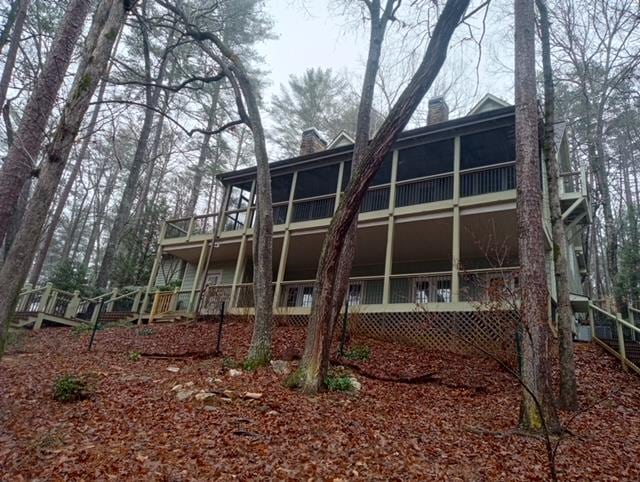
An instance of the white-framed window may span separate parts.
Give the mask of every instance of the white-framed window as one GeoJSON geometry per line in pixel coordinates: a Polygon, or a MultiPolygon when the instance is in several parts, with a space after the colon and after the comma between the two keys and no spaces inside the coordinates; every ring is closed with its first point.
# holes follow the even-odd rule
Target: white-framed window
{"type": "Polygon", "coordinates": [[[222,284],[222,277],[223,271],[221,270],[214,270],[208,272],[206,277],[205,286],[213,286],[222,284]]]}

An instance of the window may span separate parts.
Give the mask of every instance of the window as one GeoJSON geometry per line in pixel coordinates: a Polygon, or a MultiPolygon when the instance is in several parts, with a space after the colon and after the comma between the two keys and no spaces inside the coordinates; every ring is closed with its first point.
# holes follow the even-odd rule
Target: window
{"type": "Polygon", "coordinates": [[[515,133],[514,126],[512,125],[495,129],[467,135],[461,137],[461,169],[468,169],[488,165],[515,161],[515,133]]]}
{"type": "Polygon", "coordinates": [[[453,138],[441,141],[433,142],[400,150],[398,156],[398,165],[397,180],[399,181],[446,173],[453,171],[454,145],[453,138]]]}
{"type": "Polygon", "coordinates": [[[313,288],[312,286],[308,286],[303,288],[302,297],[302,307],[310,307],[312,306],[313,298],[313,288]]]}
{"type": "Polygon", "coordinates": [[[419,304],[429,303],[429,281],[420,280],[415,282],[415,302],[419,304]]]}
{"type": "Polygon", "coordinates": [[[350,284],[349,289],[348,304],[351,306],[356,305],[361,305],[362,285],[360,284],[350,284]]]}

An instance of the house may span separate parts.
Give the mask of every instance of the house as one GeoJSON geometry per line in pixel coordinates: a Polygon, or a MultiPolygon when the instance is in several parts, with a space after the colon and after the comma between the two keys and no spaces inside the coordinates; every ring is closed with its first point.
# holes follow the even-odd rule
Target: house
{"type": "MultiPolygon", "coordinates": [[[[441,97],[429,101],[428,126],[403,132],[382,164],[363,201],[358,219],[357,245],[348,296],[349,310],[360,315],[365,331],[376,336],[403,336],[421,331],[426,316],[440,324],[457,323],[466,330],[483,323],[477,315],[484,302],[491,302],[496,291],[505,292],[518,286],[518,241],[516,215],[514,107],[489,94],[467,116],[449,120],[447,105],[441,97]]],[[[162,286],[179,279],[181,284],[173,291],[148,296],[144,303],[146,310],[194,312],[206,310],[200,293],[215,292],[231,314],[251,314],[253,301],[252,272],[252,230],[254,210],[255,167],[220,175],[225,191],[221,212],[165,221],[148,287],[162,286]]],[[[275,314],[303,323],[313,301],[313,282],[325,232],[350,176],[353,145],[344,133],[328,147],[314,128],[303,132],[300,156],[271,163],[274,228],[273,250],[274,304],[275,314]]],[[[589,307],[583,288],[586,266],[581,241],[581,228],[591,220],[584,171],[571,168],[565,126],[558,123],[556,140],[561,168],[560,191],[567,232],[572,302],[577,317],[589,307]]],[[[551,298],[555,300],[551,231],[545,174],[543,165],[543,221],[551,298]]],[[[495,328],[484,329],[485,338],[495,338],[495,328]]]]}

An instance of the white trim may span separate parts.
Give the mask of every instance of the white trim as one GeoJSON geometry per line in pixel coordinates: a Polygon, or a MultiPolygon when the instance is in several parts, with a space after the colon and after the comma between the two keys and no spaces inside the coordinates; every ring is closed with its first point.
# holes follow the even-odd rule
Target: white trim
{"type": "Polygon", "coordinates": [[[493,95],[494,94],[487,93],[468,113],[467,115],[473,115],[479,112],[484,104],[490,101],[499,104],[500,107],[508,107],[512,105],[509,103],[493,95]]]}

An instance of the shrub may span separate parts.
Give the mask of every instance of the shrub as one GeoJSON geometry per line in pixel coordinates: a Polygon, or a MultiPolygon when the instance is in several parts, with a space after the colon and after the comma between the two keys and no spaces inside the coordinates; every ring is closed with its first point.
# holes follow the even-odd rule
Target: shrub
{"type": "Polygon", "coordinates": [[[225,369],[237,369],[241,368],[241,365],[231,357],[225,357],[222,362],[222,368],[225,369]]]}
{"type": "Polygon", "coordinates": [[[285,379],[283,383],[285,387],[292,389],[300,388],[302,380],[302,373],[299,369],[289,374],[285,379]]]}
{"type": "MultiPolygon", "coordinates": [[[[73,335],[79,336],[80,335],[84,333],[90,332],[93,330],[93,326],[90,324],[86,324],[82,323],[73,327],[71,331],[73,335]]],[[[101,330],[102,326],[98,322],[97,330],[101,330]]]]}
{"type": "Polygon", "coordinates": [[[349,359],[354,360],[366,360],[370,359],[371,351],[369,347],[365,345],[356,345],[349,350],[344,356],[349,359]]]}
{"type": "Polygon", "coordinates": [[[325,380],[325,385],[329,391],[354,391],[355,388],[352,380],[349,376],[335,375],[329,375],[325,380]]]}
{"type": "Polygon", "coordinates": [[[130,361],[138,361],[141,359],[141,355],[139,352],[135,351],[131,352],[130,352],[128,357],[130,361]]]}
{"type": "Polygon", "coordinates": [[[91,391],[86,380],[84,378],[71,375],[66,375],[54,381],[54,399],[55,399],[61,402],[70,402],[87,399],[91,396],[91,391]]]}

